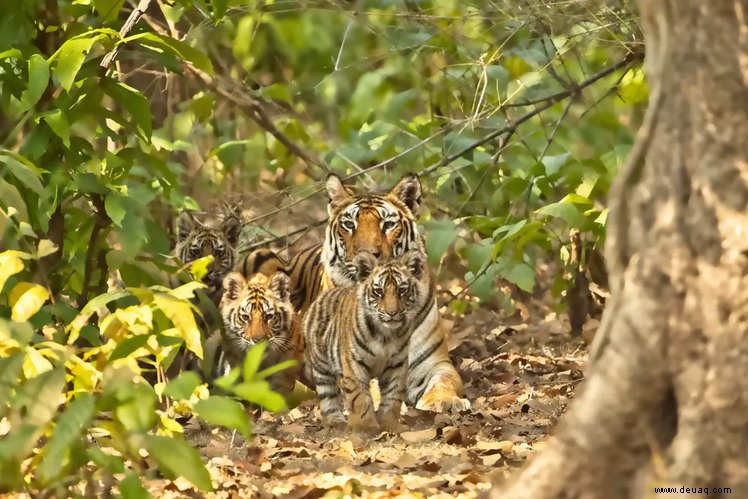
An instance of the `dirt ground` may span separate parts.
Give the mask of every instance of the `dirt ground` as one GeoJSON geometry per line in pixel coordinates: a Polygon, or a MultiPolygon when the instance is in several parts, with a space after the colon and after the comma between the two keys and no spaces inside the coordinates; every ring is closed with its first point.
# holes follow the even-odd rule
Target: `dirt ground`
{"type": "MultiPolygon", "coordinates": [[[[567,318],[560,317],[546,308],[537,306],[507,321],[486,308],[478,308],[458,319],[444,313],[444,318],[451,327],[451,356],[465,383],[465,394],[472,404],[471,410],[458,414],[435,414],[409,409],[402,415],[405,431],[397,435],[383,434],[367,439],[342,431],[334,432],[323,427],[316,401],[308,400],[284,414],[256,413],[255,437],[247,442],[224,430],[191,430],[187,437],[199,447],[208,464],[216,489],[209,497],[281,497],[304,498],[331,497],[473,497],[510,474],[541,447],[582,380],[587,357],[587,348],[584,339],[570,337],[567,318]]],[[[148,485],[155,497],[199,496],[185,479],[152,481],[148,485]]],[[[585,327],[586,338],[595,330],[596,321],[592,320],[585,327]]]]}

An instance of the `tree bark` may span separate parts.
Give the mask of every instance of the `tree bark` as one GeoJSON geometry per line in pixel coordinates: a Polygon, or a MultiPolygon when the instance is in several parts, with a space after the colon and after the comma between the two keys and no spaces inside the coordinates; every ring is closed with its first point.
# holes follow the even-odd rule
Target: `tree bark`
{"type": "MultiPolygon", "coordinates": [[[[492,492],[493,497],[520,498],[611,498],[656,497],[655,487],[706,488],[709,497],[748,497],[748,0],[639,0],[647,50],[645,66],[650,86],[650,104],[634,149],[611,194],[606,256],[612,291],[592,350],[586,383],[545,449],[509,484],[492,492]]],[[[684,493],[689,498],[701,495],[684,493]]]]}

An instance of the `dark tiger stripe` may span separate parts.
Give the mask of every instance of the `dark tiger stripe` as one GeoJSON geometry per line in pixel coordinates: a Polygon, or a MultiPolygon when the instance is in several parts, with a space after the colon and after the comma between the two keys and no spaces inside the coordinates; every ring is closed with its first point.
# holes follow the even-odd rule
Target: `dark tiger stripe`
{"type": "Polygon", "coordinates": [[[409,363],[409,369],[414,369],[431,356],[435,352],[440,348],[443,343],[444,339],[443,337],[440,337],[438,341],[430,345],[428,349],[423,352],[409,363]]]}

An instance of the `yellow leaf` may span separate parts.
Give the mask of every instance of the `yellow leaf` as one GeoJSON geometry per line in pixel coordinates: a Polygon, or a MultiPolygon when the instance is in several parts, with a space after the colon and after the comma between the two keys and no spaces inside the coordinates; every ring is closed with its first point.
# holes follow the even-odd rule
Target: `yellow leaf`
{"type": "Polygon", "coordinates": [[[179,336],[184,339],[186,347],[201,359],[203,358],[203,353],[201,341],[201,335],[195,320],[190,303],[176,298],[164,293],[156,293],[154,296],[154,303],[174,325],[179,332],[179,336]]]}
{"type": "Polygon", "coordinates": [[[211,254],[207,256],[203,257],[195,260],[189,264],[190,268],[190,271],[194,278],[198,281],[202,280],[208,272],[208,266],[213,262],[214,258],[211,254]]]}
{"type": "Polygon", "coordinates": [[[81,391],[92,392],[96,387],[102,378],[102,373],[94,367],[92,363],[86,362],[74,355],[66,361],[65,366],[73,377],[74,391],[77,392],[81,391]]]}
{"type": "Polygon", "coordinates": [[[165,434],[171,436],[176,433],[177,434],[182,434],[184,430],[181,424],[175,420],[169,417],[165,412],[161,411],[157,411],[161,424],[163,428],[163,431],[159,429],[158,434],[165,434]]]}
{"type": "Polygon", "coordinates": [[[24,269],[24,264],[21,255],[27,255],[18,251],[11,250],[0,253],[0,291],[2,290],[8,278],[24,269]]]}
{"type": "Polygon", "coordinates": [[[10,304],[12,308],[11,319],[17,322],[24,322],[37,313],[49,296],[47,289],[38,284],[26,282],[19,282],[13,289],[10,294],[10,304]]]}
{"type": "Polygon", "coordinates": [[[140,305],[136,306],[131,306],[121,309],[117,309],[114,313],[123,324],[126,325],[129,331],[136,335],[148,334],[152,329],[152,311],[150,307],[146,305],[140,305]]]}
{"type": "Polygon", "coordinates": [[[52,254],[56,252],[58,248],[51,240],[45,239],[40,239],[37,248],[36,258],[42,258],[52,254]]]}
{"type": "Polygon", "coordinates": [[[33,347],[29,346],[26,350],[27,354],[25,358],[24,357],[23,368],[24,376],[28,379],[33,378],[44,372],[52,370],[53,368],[52,364],[33,347]]]}

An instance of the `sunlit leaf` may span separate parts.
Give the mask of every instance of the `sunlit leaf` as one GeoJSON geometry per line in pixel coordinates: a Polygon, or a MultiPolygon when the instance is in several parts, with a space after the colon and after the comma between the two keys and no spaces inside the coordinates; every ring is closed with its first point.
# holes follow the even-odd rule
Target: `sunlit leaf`
{"type": "Polygon", "coordinates": [[[271,411],[275,412],[284,411],[287,407],[285,400],[281,395],[271,390],[269,383],[266,381],[246,381],[231,388],[232,391],[241,398],[246,401],[257,404],[271,411]]]}
{"type": "Polygon", "coordinates": [[[184,300],[180,300],[168,294],[162,293],[155,293],[154,298],[155,304],[174,325],[184,340],[187,349],[194,353],[198,358],[203,359],[203,354],[201,339],[201,335],[196,323],[190,304],[184,300]]]}
{"type": "Polygon", "coordinates": [[[34,106],[42,96],[48,85],[49,81],[49,66],[45,58],[38,54],[33,54],[28,61],[28,68],[29,78],[27,88],[23,93],[21,97],[21,102],[24,109],[28,109],[34,106]]]}
{"type": "Polygon", "coordinates": [[[0,253],[0,290],[1,292],[8,278],[22,271],[25,266],[22,257],[23,253],[16,251],[10,250],[0,253]]]}
{"type": "Polygon", "coordinates": [[[264,353],[267,347],[267,342],[260,342],[249,349],[246,354],[243,365],[243,372],[244,380],[247,381],[253,380],[255,375],[258,371],[261,364],[264,353]]]}
{"type": "Polygon", "coordinates": [[[35,258],[43,258],[52,254],[58,251],[58,247],[49,239],[40,239],[37,245],[37,248],[35,258]]]}
{"type": "Polygon", "coordinates": [[[14,177],[24,186],[30,189],[40,196],[44,195],[44,188],[39,178],[42,172],[26,159],[9,151],[0,151],[0,163],[4,163],[14,177]]]}
{"type": "Polygon", "coordinates": [[[72,86],[79,71],[89,51],[96,42],[102,35],[94,35],[86,35],[66,40],[58,50],[52,57],[54,63],[52,71],[55,77],[60,83],[65,90],[69,91],[72,86]]]}
{"type": "Polygon", "coordinates": [[[298,365],[298,362],[295,360],[287,360],[274,365],[262,370],[255,374],[255,378],[259,380],[265,379],[272,375],[298,365]]]}
{"type": "Polygon", "coordinates": [[[20,322],[26,321],[38,311],[49,297],[49,293],[47,289],[38,284],[26,282],[20,282],[14,286],[9,297],[9,301],[12,311],[11,316],[12,320],[20,322]]]}
{"type": "Polygon", "coordinates": [[[70,147],[70,126],[66,114],[59,108],[42,115],[42,118],[52,130],[62,141],[66,147],[70,147]]]}
{"type": "Polygon", "coordinates": [[[24,360],[23,367],[24,376],[27,378],[34,378],[45,372],[51,371],[54,368],[50,361],[46,358],[33,346],[26,347],[26,356],[24,360]]]}
{"type": "Polygon", "coordinates": [[[123,39],[123,43],[136,42],[143,46],[155,51],[168,51],[179,58],[194,65],[197,68],[211,75],[215,74],[211,61],[205,53],[200,50],[195,48],[184,42],[175,39],[171,37],[149,32],[132,35],[123,39]]]}
{"type": "Polygon", "coordinates": [[[188,400],[195,390],[201,383],[199,376],[194,372],[190,371],[186,371],[181,373],[175,378],[169,381],[164,390],[164,394],[178,400],[188,400]]]}

